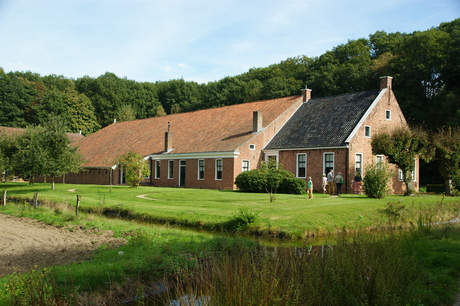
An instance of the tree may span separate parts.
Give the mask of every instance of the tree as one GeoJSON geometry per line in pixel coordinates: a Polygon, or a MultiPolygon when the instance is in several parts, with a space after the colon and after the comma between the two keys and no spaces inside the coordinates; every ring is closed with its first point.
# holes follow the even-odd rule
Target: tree
{"type": "Polygon", "coordinates": [[[42,137],[47,131],[41,126],[34,127],[28,126],[23,133],[17,136],[17,147],[16,152],[13,157],[13,166],[15,172],[25,178],[29,178],[29,185],[33,185],[37,176],[41,176],[46,174],[46,165],[48,161],[47,148],[43,145],[42,137]]]}
{"type": "Polygon", "coordinates": [[[14,170],[13,165],[13,159],[12,159],[17,149],[17,147],[14,136],[7,135],[4,133],[0,133],[0,174],[2,174],[2,179],[6,181],[13,171],[14,170]]]}
{"type": "Polygon", "coordinates": [[[55,178],[65,174],[79,171],[81,168],[80,166],[83,160],[82,156],[77,152],[78,148],[70,145],[70,140],[66,134],[64,125],[56,118],[48,122],[44,127],[44,131],[42,135],[40,135],[42,145],[45,147],[45,153],[47,157],[44,169],[44,175],[48,175],[51,176],[52,186],[53,191],[55,188],[55,178]]]}
{"type": "Polygon", "coordinates": [[[450,128],[448,129],[441,130],[434,135],[433,140],[435,151],[435,156],[434,158],[438,164],[439,171],[444,180],[445,190],[446,195],[452,195],[452,180],[460,175],[460,128],[450,128]]]}
{"type": "Polygon", "coordinates": [[[119,158],[119,163],[123,170],[125,179],[128,184],[132,187],[138,187],[142,179],[150,174],[148,163],[147,161],[143,159],[142,155],[136,152],[130,151],[119,158]]]}
{"type": "Polygon", "coordinates": [[[399,127],[390,132],[384,131],[373,136],[371,142],[373,155],[381,154],[386,155],[390,163],[397,165],[403,174],[403,180],[406,186],[406,190],[405,195],[411,195],[415,193],[412,172],[414,171],[416,158],[419,157],[427,161],[431,159],[433,155],[432,147],[429,142],[428,134],[420,129],[416,129],[410,130],[409,128],[399,127]]]}
{"type": "Polygon", "coordinates": [[[270,203],[274,202],[276,196],[277,190],[281,183],[283,179],[283,175],[281,171],[281,166],[277,163],[275,159],[269,159],[269,162],[262,162],[260,169],[264,186],[266,191],[270,196],[270,203]]]}

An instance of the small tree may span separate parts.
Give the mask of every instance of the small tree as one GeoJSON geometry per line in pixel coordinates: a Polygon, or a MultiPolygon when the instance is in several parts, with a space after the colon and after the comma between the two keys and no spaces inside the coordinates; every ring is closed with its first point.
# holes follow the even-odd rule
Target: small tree
{"type": "Polygon", "coordinates": [[[460,128],[450,128],[446,130],[441,130],[433,136],[433,142],[435,149],[435,159],[439,164],[439,171],[444,180],[445,190],[446,195],[452,195],[452,180],[460,175],[460,128]]]}
{"type": "Polygon", "coordinates": [[[433,155],[433,151],[429,141],[428,134],[420,129],[416,129],[410,130],[404,127],[399,127],[390,132],[382,132],[373,136],[371,144],[373,154],[381,154],[386,155],[390,163],[397,165],[403,174],[403,180],[406,186],[405,196],[415,194],[412,172],[414,171],[415,164],[414,160],[419,157],[429,162],[433,155]]]}
{"type": "Polygon", "coordinates": [[[392,175],[392,173],[389,169],[387,165],[383,163],[379,163],[370,165],[366,169],[366,174],[363,181],[363,188],[365,193],[367,197],[372,198],[383,198],[388,192],[388,183],[392,175]]]}
{"type": "Polygon", "coordinates": [[[29,185],[33,185],[37,176],[41,176],[46,174],[46,165],[48,161],[47,148],[43,145],[42,138],[46,131],[42,126],[38,126],[36,127],[27,127],[24,132],[24,133],[17,136],[17,149],[13,157],[13,164],[14,172],[24,177],[29,179],[29,185]]]}
{"type": "Polygon", "coordinates": [[[276,196],[277,190],[283,180],[283,176],[281,170],[281,166],[274,159],[270,159],[267,163],[263,161],[260,169],[262,176],[263,184],[267,193],[270,195],[270,203],[274,202],[276,196]]]}
{"type": "Polygon", "coordinates": [[[149,175],[149,171],[148,162],[143,159],[142,155],[136,152],[130,151],[119,158],[119,163],[123,170],[126,182],[132,187],[137,187],[140,183],[143,178],[149,175]]]}
{"type": "Polygon", "coordinates": [[[84,158],[78,153],[78,148],[70,145],[70,140],[65,132],[65,127],[58,118],[55,118],[44,125],[44,133],[40,136],[42,144],[45,148],[48,156],[45,167],[45,175],[51,176],[52,185],[51,189],[55,190],[55,178],[63,175],[67,173],[78,172],[81,168],[81,164],[84,158]]]}
{"type": "Polygon", "coordinates": [[[2,176],[2,180],[6,181],[13,171],[13,157],[17,149],[16,141],[14,137],[7,135],[3,133],[0,133],[0,173],[2,176]]]}

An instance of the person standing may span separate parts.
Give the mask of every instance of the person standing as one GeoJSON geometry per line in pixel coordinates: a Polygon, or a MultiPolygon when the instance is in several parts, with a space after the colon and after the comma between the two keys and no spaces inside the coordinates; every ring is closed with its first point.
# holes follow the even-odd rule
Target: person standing
{"type": "Polygon", "coordinates": [[[326,189],[328,182],[327,184],[327,179],[326,174],[323,174],[322,177],[322,183],[323,193],[325,194],[327,193],[326,189]]]}
{"type": "Polygon", "coordinates": [[[335,181],[337,188],[337,195],[340,195],[342,186],[344,182],[340,172],[339,171],[336,177],[335,175],[335,181]]]}
{"type": "Polygon", "coordinates": [[[309,199],[313,198],[313,185],[312,178],[310,177],[308,177],[307,188],[307,192],[309,199]]]}
{"type": "Polygon", "coordinates": [[[330,169],[329,173],[327,175],[327,181],[329,194],[332,195],[330,196],[334,195],[334,176],[333,169],[330,169]]]}
{"type": "Polygon", "coordinates": [[[360,190],[361,186],[362,178],[360,174],[360,172],[357,172],[354,178],[354,194],[360,194],[360,190]]]}

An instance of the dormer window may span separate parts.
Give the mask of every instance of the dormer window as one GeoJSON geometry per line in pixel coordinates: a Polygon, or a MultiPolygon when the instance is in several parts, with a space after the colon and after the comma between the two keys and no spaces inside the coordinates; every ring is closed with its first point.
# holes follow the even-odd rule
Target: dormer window
{"type": "Polygon", "coordinates": [[[250,150],[255,150],[255,144],[250,144],[249,147],[250,150]]]}

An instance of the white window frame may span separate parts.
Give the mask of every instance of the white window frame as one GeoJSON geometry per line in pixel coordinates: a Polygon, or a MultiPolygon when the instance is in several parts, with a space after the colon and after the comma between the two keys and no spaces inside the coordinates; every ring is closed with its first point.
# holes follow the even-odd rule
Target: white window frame
{"type": "Polygon", "coordinates": [[[249,171],[250,169],[250,160],[242,160],[242,172],[249,171]]]}
{"type": "Polygon", "coordinates": [[[249,149],[252,150],[256,150],[256,148],[255,144],[249,144],[249,149]]]}
{"type": "Polygon", "coordinates": [[[168,179],[174,179],[174,160],[168,160],[168,179]]]}
{"type": "Polygon", "coordinates": [[[362,153],[355,153],[355,173],[357,173],[359,172],[362,177],[363,173],[364,167],[363,169],[364,154],[362,153]],[[359,162],[360,168],[361,169],[357,170],[357,165],[358,163],[357,159],[359,155],[360,156],[360,160],[359,162]]]}
{"type": "Polygon", "coordinates": [[[161,161],[159,160],[155,160],[155,174],[154,178],[156,179],[160,179],[161,167],[161,161]]]}
{"type": "Polygon", "coordinates": [[[324,152],[323,155],[323,160],[322,164],[323,168],[323,173],[327,175],[326,170],[326,155],[327,155],[331,154],[332,156],[332,169],[335,169],[335,156],[334,152],[324,152]]]}
{"type": "Polygon", "coordinates": [[[367,138],[371,138],[371,126],[367,125],[365,126],[364,127],[364,136],[367,138]]]}
{"type": "Polygon", "coordinates": [[[301,178],[306,178],[307,176],[307,154],[305,153],[297,153],[296,160],[296,177],[301,178]],[[299,158],[300,156],[304,156],[304,167],[305,171],[304,172],[304,176],[300,176],[299,172],[300,166],[299,158]]]}
{"type": "Polygon", "coordinates": [[[376,164],[382,163],[386,162],[385,161],[384,155],[376,155],[376,164]]]}
{"type": "Polygon", "coordinates": [[[223,178],[223,159],[216,159],[215,162],[215,180],[222,180],[223,178]],[[220,167],[220,178],[218,178],[219,169],[220,167]],[[219,164],[220,161],[220,166],[219,164]]]}
{"type": "Polygon", "coordinates": [[[391,114],[392,116],[391,111],[392,110],[387,110],[389,109],[385,110],[385,119],[387,120],[391,120],[391,114]]]}
{"type": "Polygon", "coordinates": [[[203,159],[198,159],[198,167],[197,171],[198,171],[197,175],[197,179],[200,180],[204,180],[205,176],[205,160],[203,159]],[[201,168],[202,170],[202,177],[200,176],[201,172],[201,168]],[[201,164],[202,161],[202,166],[201,164]]]}
{"type": "MultiPolygon", "coordinates": [[[[414,159],[414,170],[412,172],[413,182],[416,182],[417,180],[416,181],[417,165],[417,159],[414,159]]],[[[398,168],[398,179],[399,181],[403,181],[403,174],[402,170],[398,168]]]]}

